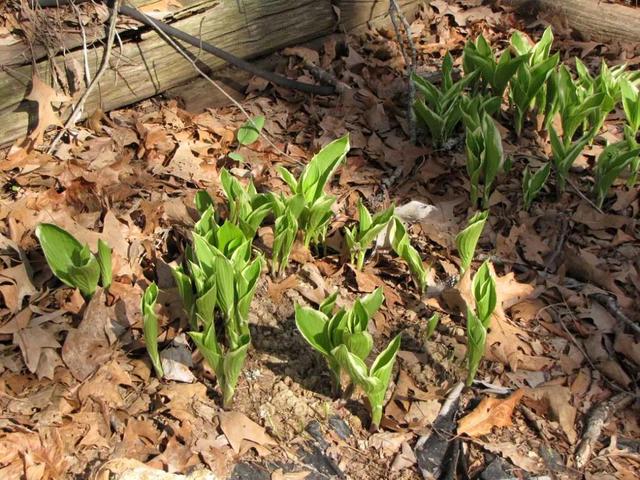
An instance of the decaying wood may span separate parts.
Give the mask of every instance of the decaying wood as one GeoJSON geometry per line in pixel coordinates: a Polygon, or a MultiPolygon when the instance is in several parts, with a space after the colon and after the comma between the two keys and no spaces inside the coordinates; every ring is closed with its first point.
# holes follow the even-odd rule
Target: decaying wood
{"type": "MultiPolygon", "coordinates": [[[[340,28],[349,31],[360,28],[368,24],[377,25],[388,21],[386,0],[338,0],[334,2],[327,0],[275,0],[267,2],[260,0],[244,0],[237,2],[224,2],[209,0],[183,0],[184,10],[161,13],[157,16],[175,18],[191,14],[171,24],[177,28],[199,37],[241,58],[262,57],[281,48],[325,36],[334,31],[337,23],[335,6],[340,13],[340,28]]],[[[125,43],[122,48],[114,49],[111,66],[100,82],[100,88],[87,100],[85,111],[87,115],[98,107],[106,111],[150,97],[187,82],[197,75],[192,66],[153,32],[146,32],[138,40],[125,43]]],[[[34,106],[23,102],[31,75],[31,65],[0,71],[0,123],[6,127],[0,132],[0,146],[25,135],[34,106]]],[[[83,48],[78,48],[62,57],[42,60],[36,65],[41,78],[51,80],[54,70],[51,63],[56,63],[58,72],[64,71],[64,63],[76,61],[83,64],[83,48]]],[[[191,52],[212,72],[225,66],[223,61],[190,47],[191,52]]],[[[101,46],[90,47],[89,63],[92,74],[96,72],[103,50],[101,46]]],[[[416,0],[403,0],[398,2],[404,11],[414,11],[421,2],[416,0]]],[[[134,4],[147,5],[151,0],[135,0],[134,4]]],[[[200,88],[203,95],[216,95],[210,90],[200,88]]],[[[240,74],[246,84],[248,76],[240,74]]],[[[76,40],[78,47],[83,42],[76,40]]],[[[0,51],[2,59],[4,47],[0,51]]]]}
{"type": "Polygon", "coordinates": [[[628,7],[620,4],[603,2],[596,0],[503,0],[499,2],[503,5],[514,7],[523,14],[538,14],[550,23],[563,27],[568,27],[582,39],[600,42],[612,42],[629,43],[640,42],[640,9],[628,7]]]}

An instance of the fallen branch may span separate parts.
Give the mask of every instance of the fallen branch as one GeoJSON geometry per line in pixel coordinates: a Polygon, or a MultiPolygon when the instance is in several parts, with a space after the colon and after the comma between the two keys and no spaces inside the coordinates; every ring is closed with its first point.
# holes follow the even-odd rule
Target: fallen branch
{"type": "Polygon", "coordinates": [[[591,297],[603,306],[618,320],[627,325],[634,330],[636,334],[640,334],[640,325],[632,320],[622,312],[615,299],[615,298],[610,295],[605,294],[601,293],[594,293],[589,296],[591,297]]]}
{"type": "Polygon", "coordinates": [[[118,9],[120,0],[114,0],[110,13],[110,20],[107,33],[107,41],[99,68],[92,80],[85,91],[82,95],[62,128],[56,135],[52,141],[47,151],[48,154],[52,154],[63,135],[72,127],[82,111],[85,103],[87,99],[98,84],[101,78],[106,71],[111,54],[116,32],[116,26],[118,15],[118,9]]]}
{"type": "Polygon", "coordinates": [[[611,398],[607,401],[596,404],[591,410],[586,418],[582,437],[577,447],[574,455],[577,468],[581,469],[586,466],[603,429],[612,415],[619,410],[629,405],[632,401],[634,397],[626,393],[619,393],[611,398]]]}

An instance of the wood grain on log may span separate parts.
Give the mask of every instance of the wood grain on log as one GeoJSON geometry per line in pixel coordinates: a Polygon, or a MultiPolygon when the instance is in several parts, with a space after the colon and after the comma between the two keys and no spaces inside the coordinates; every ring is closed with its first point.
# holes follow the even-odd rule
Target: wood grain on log
{"type": "Polygon", "coordinates": [[[630,7],[619,4],[601,2],[597,0],[501,0],[500,4],[513,7],[524,14],[533,14],[537,13],[552,24],[556,22],[560,25],[567,26],[582,39],[600,42],[610,42],[633,43],[640,42],[640,9],[630,7]]]}

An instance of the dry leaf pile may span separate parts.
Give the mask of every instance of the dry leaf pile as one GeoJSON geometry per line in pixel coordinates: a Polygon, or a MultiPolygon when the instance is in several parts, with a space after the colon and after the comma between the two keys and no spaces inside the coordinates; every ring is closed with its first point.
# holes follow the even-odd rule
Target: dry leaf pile
{"type": "MultiPolygon", "coordinates": [[[[220,478],[323,479],[341,475],[358,479],[422,479],[414,449],[417,439],[432,434],[449,390],[465,375],[464,282],[459,282],[454,238],[471,214],[462,137],[447,150],[435,151],[424,136],[417,146],[409,143],[403,56],[392,29],[379,29],[358,37],[330,36],[318,52],[301,46],[289,51],[288,75],[309,79],[305,65],[316,64],[350,87],[340,98],[310,98],[254,80],[242,105],[253,115],[266,116],[265,132],[285,157],[262,138],[250,146],[237,148],[234,132],[246,119],[233,106],[188,113],[175,101],[151,100],[106,114],[98,112],[51,156],[41,152],[47,127],[60,124],[57,107],[68,98],[35,75],[29,99],[39,105],[40,121],[26,139],[0,156],[0,464],[0,479],[87,478],[109,460],[127,458],[170,473],[185,474],[205,466],[220,478]],[[224,166],[239,178],[253,178],[259,189],[284,190],[274,167],[299,168],[319,147],[349,131],[352,149],[330,188],[338,199],[326,256],[297,247],[288,277],[277,283],[263,275],[251,312],[253,346],[238,388],[234,411],[222,412],[214,378],[195,353],[184,351],[183,331],[187,322],[168,266],[181,256],[196,218],[193,195],[203,187],[222,203],[218,172],[224,166]],[[371,323],[377,351],[400,331],[404,337],[380,433],[367,433],[367,412],[358,396],[347,402],[333,398],[327,369],[295,330],[293,304],[318,302],[337,287],[345,303],[381,285],[387,302],[371,323]],[[341,227],[354,220],[359,198],[373,211],[414,201],[407,213],[412,241],[433,270],[428,299],[420,299],[412,289],[406,265],[381,247],[360,273],[345,263],[341,227]],[[88,301],[53,278],[33,234],[39,222],[55,222],[94,249],[100,237],[114,248],[114,284],[88,301]],[[152,375],[142,339],[141,294],[151,280],[161,288],[161,346],[176,350],[164,357],[194,364],[187,372],[176,365],[172,380],[160,382],[152,375]],[[438,311],[443,318],[434,336],[424,342],[425,320],[438,311]],[[236,150],[246,160],[240,164],[227,155],[236,150]]],[[[640,284],[639,193],[619,182],[604,210],[596,210],[587,197],[570,189],[558,199],[549,188],[526,214],[522,209],[521,172],[527,158],[543,157],[533,128],[517,141],[509,128],[510,115],[503,111],[503,143],[515,166],[500,178],[492,198],[490,221],[480,242],[479,257],[493,260],[501,309],[496,310],[476,385],[463,391],[449,440],[465,444],[457,456],[470,477],[502,470],[515,476],[552,475],[556,478],[634,478],[640,468],[640,417],[636,395],[640,362],[639,324],[640,284]],[[630,399],[622,408],[611,407],[585,466],[576,464],[575,450],[589,426],[592,409],[627,391],[630,399]]],[[[412,20],[410,33],[418,51],[420,73],[437,71],[447,50],[459,59],[465,40],[482,32],[497,45],[516,27],[536,38],[540,24],[525,25],[511,15],[474,0],[433,0],[412,20]]],[[[578,55],[594,69],[601,61],[638,63],[636,53],[623,46],[578,41],[559,35],[555,45],[566,59],[578,55]]],[[[577,163],[570,177],[580,191],[587,193],[596,146],[577,163]]],[[[619,111],[607,123],[607,136],[621,136],[619,111]]],[[[257,244],[266,250],[272,241],[269,227],[259,231],[257,244]]],[[[156,2],[159,9],[171,8],[172,2],[156,2]]]]}

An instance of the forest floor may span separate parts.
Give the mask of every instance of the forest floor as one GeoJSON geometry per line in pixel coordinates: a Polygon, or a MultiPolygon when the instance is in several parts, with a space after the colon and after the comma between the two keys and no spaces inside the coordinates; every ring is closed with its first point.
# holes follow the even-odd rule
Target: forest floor
{"type": "MultiPolygon", "coordinates": [[[[601,210],[591,200],[593,162],[606,139],[621,138],[622,111],[613,112],[594,145],[588,148],[571,170],[569,188],[558,196],[550,183],[527,213],[523,208],[521,180],[524,165],[541,166],[549,156],[548,143],[528,124],[521,138],[514,136],[510,111],[499,113],[505,151],[513,162],[510,172],[500,176],[490,202],[490,214],[476,258],[493,260],[502,308],[492,323],[487,350],[473,387],[464,389],[448,422],[433,424],[452,388],[466,376],[465,320],[454,301],[459,261],[453,240],[475,210],[470,203],[462,132],[446,150],[435,150],[423,131],[416,146],[410,142],[405,106],[407,89],[402,52],[392,29],[377,29],[358,36],[331,35],[319,51],[296,47],[284,75],[310,81],[300,57],[320,66],[349,87],[341,97],[310,97],[253,79],[241,104],[251,115],[265,115],[264,133],[284,155],[263,139],[239,148],[234,134],[247,119],[235,106],[190,113],[176,101],[157,98],[91,118],[52,156],[35,151],[12,159],[4,150],[0,162],[0,479],[88,479],[109,459],[128,458],[177,474],[205,466],[222,479],[422,479],[417,459],[429,457],[448,478],[545,478],[634,479],[640,470],[640,414],[637,396],[640,365],[639,333],[622,316],[638,326],[640,298],[640,193],[619,180],[601,210]],[[286,278],[274,280],[264,273],[251,309],[252,345],[231,411],[222,411],[215,378],[199,356],[185,347],[186,319],[169,270],[182,256],[197,216],[193,196],[202,188],[224,203],[217,174],[224,166],[239,178],[252,178],[260,190],[285,191],[274,167],[282,165],[296,172],[320,147],[349,132],[352,148],[328,189],[338,198],[324,256],[297,246],[286,278]],[[336,288],[344,305],[380,286],[387,300],[371,324],[376,353],[400,332],[403,338],[380,431],[368,432],[369,413],[359,391],[347,402],[334,397],[326,365],[297,332],[293,318],[295,303],[315,305],[336,288]],[[368,259],[363,273],[353,269],[344,255],[342,227],[354,222],[359,198],[373,211],[418,201],[436,208],[417,208],[408,232],[430,271],[430,287],[424,299],[417,295],[404,262],[383,249],[368,259]],[[99,237],[114,248],[114,285],[88,302],[52,277],[33,233],[39,222],[54,222],[94,248],[99,237]],[[158,380],[153,374],[142,340],[141,293],[152,280],[161,288],[161,349],[171,349],[183,362],[170,372],[173,380],[158,380]],[[576,465],[575,450],[597,405],[611,406],[585,467],[576,465]],[[436,311],[443,317],[433,337],[424,340],[426,321],[436,311]],[[471,414],[475,429],[456,433],[458,420],[471,414]],[[242,154],[243,163],[227,157],[230,151],[242,154]]],[[[505,46],[514,28],[539,38],[545,23],[524,24],[510,13],[467,0],[452,4],[435,0],[411,22],[411,34],[418,50],[418,73],[438,72],[444,53],[451,52],[458,68],[464,43],[481,32],[496,46],[505,46]]],[[[603,57],[610,65],[626,62],[635,68],[640,57],[622,47],[574,40],[557,30],[554,47],[569,65],[575,55],[596,72],[603,57]]],[[[257,246],[268,250],[272,238],[269,226],[258,231],[257,246]]]]}

